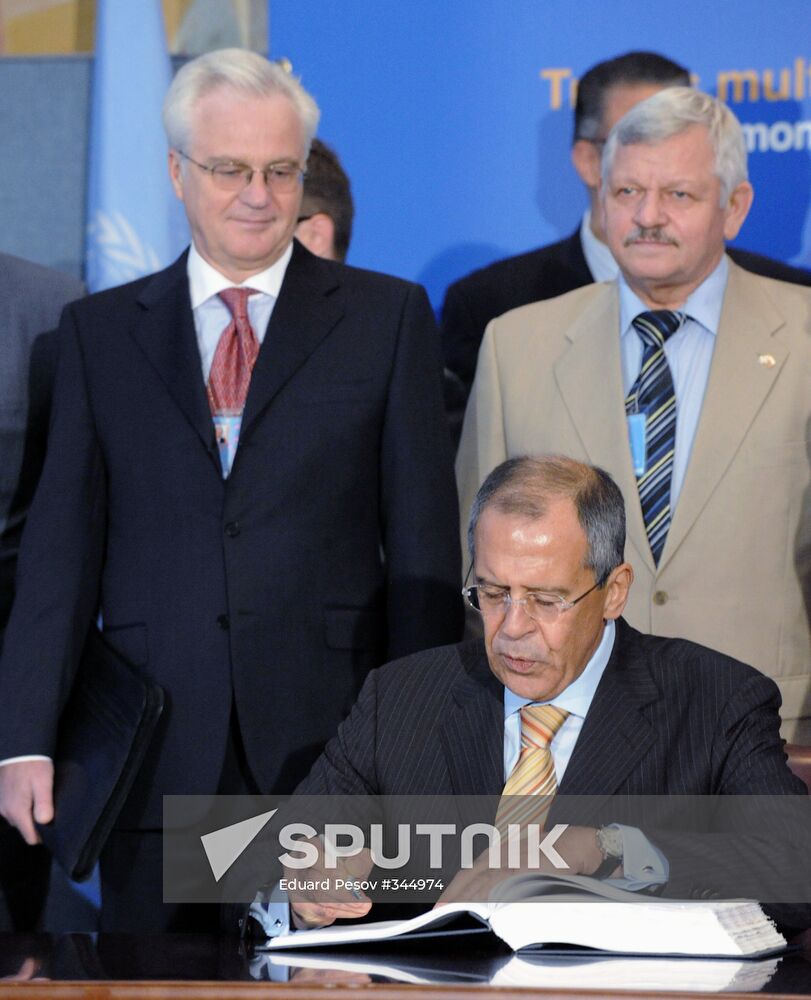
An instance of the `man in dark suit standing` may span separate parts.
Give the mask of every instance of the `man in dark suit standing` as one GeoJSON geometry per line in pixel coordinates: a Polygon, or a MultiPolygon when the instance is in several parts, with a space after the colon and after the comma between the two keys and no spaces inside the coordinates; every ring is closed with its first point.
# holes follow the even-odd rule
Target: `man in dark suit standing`
{"type": "MultiPolygon", "coordinates": [[[[447,394],[454,399],[449,416],[457,436],[475,372],[478,352],[486,326],[492,319],[520,306],[558,296],[594,282],[615,280],[619,269],[606,243],[599,200],[600,161],[607,136],[615,124],[630,108],[667,86],[690,86],[689,71],[666,57],[652,52],[631,52],[592,66],[579,81],[575,108],[572,163],[588,192],[589,206],[577,230],[564,240],[493,264],[463,278],[448,287],[443,308],[441,330],[446,367],[455,392],[447,394]]],[[[754,273],[798,284],[811,285],[811,273],[758,254],[734,249],[727,252],[740,266],[754,273]]]]}
{"type": "Polygon", "coordinates": [[[7,254],[0,254],[0,336],[3,340],[0,355],[0,434],[2,460],[0,466],[0,635],[5,627],[11,608],[16,557],[25,517],[41,468],[50,409],[56,356],[54,332],[63,306],[85,294],[81,282],[71,276],[7,254]]]}
{"type": "MultiPolygon", "coordinates": [[[[625,511],[619,488],[605,472],[568,458],[520,458],[509,459],[492,471],[479,490],[470,516],[471,585],[464,590],[470,603],[483,616],[484,638],[407,657],[370,675],[353,710],[297,792],[308,795],[493,796],[535,793],[525,774],[520,789],[514,783],[529,752],[540,748],[539,727],[547,728],[544,752],[551,757],[544,795],[604,797],[805,794],[804,784],[789,771],[779,734],[779,693],[773,681],[740,662],[692,642],[643,635],[620,618],[633,580],[632,567],[624,561],[625,511]]],[[[622,875],[631,888],[669,881],[667,852],[678,844],[678,835],[664,836],[659,853],[621,831],[572,826],[554,845],[574,872],[622,875]]],[[[314,895],[293,904],[300,925],[314,925],[364,915],[370,905],[357,897],[325,903],[314,895]]],[[[455,898],[483,899],[475,870],[460,875],[455,898]]],[[[677,892],[689,895],[707,888],[690,880],[709,877],[698,869],[680,870],[677,892]]],[[[252,915],[264,916],[256,904],[252,915]]]]}
{"type": "Polygon", "coordinates": [[[347,710],[366,672],[384,659],[458,638],[461,616],[455,491],[441,401],[437,335],[427,298],[419,286],[316,258],[292,239],[300,212],[302,173],[319,114],[314,101],[285,69],[245,50],[226,50],[199,57],[179,71],[163,105],[172,181],[189,217],[193,246],[176,264],[153,276],[91,297],[66,311],[60,331],[60,360],[47,460],[22,545],[18,587],[1,666],[0,809],[32,843],[38,836],[31,820],[50,820],[54,732],[90,627],[100,612],[106,641],[165,690],[167,706],[143,766],[101,858],[102,929],[139,930],[196,926],[197,915],[162,903],[160,825],[163,794],[293,790],[347,710]]]}
{"type": "Polygon", "coordinates": [[[14,572],[23,524],[42,466],[56,363],[56,339],[51,331],[55,330],[63,306],[84,294],[82,283],[69,275],[7,254],[0,254],[0,335],[2,342],[0,362],[0,441],[3,445],[0,466],[0,634],[1,638],[8,618],[14,593],[14,572]]]}
{"type": "MultiPolygon", "coordinates": [[[[54,332],[62,307],[85,293],[81,282],[71,276],[7,254],[0,254],[0,479],[0,646],[13,599],[16,561],[23,525],[44,457],[56,356],[54,332]]],[[[30,929],[44,900],[49,860],[40,849],[26,848],[19,836],[0,819],[0,929],[30,929]],[[3,895],[5,891],[7,912],[4,912],[3,895]]]]}

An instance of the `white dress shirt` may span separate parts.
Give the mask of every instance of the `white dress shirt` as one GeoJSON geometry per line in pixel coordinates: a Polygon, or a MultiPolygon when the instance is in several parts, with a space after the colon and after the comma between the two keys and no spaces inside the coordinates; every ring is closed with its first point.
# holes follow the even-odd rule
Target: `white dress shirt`
{"type": "Polygon", "coordinates": [[[580,231],[580,239],[585,259],[593,278],[595,282],[613,281],[619,276],[619,267],[608,246],[595,236],[591,228],[591,210],[587,209],[581,222],[580,231]]]}
{"type": "Polygon", "coordinates": [[[218,296],[223,289],[245,286],[255,289],[259,293],[248,298],[248,312],[251,325],[261,346],[292,254],[292,242],[282,256],[270,267],[237,285],[204,260],[192,243],[187,260],[187,270],[191,302],[204,383],[208,381],[209,372],[220,336],[230,323],[232,317],[228,308],[218,296]]]}

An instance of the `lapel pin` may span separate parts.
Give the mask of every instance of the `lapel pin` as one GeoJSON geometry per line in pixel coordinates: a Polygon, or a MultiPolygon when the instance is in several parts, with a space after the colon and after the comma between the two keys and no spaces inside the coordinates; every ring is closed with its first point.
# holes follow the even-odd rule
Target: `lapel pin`
{"type": "Polygon", "coordinates": [[[760,354],[758,357],[759,364],[766,368],[771,368],[776,365],[776,361],[774,357],[770,354],[760,354]]]}

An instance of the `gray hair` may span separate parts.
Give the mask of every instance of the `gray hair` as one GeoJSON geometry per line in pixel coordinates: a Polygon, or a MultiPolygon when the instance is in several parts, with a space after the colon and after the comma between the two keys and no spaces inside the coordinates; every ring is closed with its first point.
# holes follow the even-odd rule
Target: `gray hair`
{"type": "Polygon", "coordinates": [[[521,515],[530,520],[537,520],[545,516],[552,499],[567,498],[573,503],[581,526],[586,536],[587,550],[584,567],[593,571],[596,580],[601,587],[612,571],[623,562],[626,532],[625,509],[621,492],[610,475],[598,467],[585,464],[564,456],[552,455],[536,457],[522,456],[504,461],[492,471],[478,490],[471,509],[468,530],[468,545],[471,561],[475,563],[475,531],[483,511],[490,506],[503,513],[521,515]]]}
{"type": "Polygon", "coordinates": [[[663,90],[633,107],[612,129],[605,146],[602,159],[602,181],[605,189],[618,147],[639,143],[656,144],[679,134],[694,125],[706,126],[715,158],[715,173],[721,184],[721,207],[725,207],[733,190],[748,179],[746,147],[740,123],[732,111],[721,101],[705,93],[686,87],[676,87],[663,90]]]}
{"type": "Polygon", "coordinates": [[[315,100],[285,66],[269,61],[261,55],[244,49],[231,48],[209,52],[186,63],[176,74],[164,100],[162,118],[169,146],[174,149],[187,151],[190,143],[194,108],[200,99],[217,89],[227,88],[245,95],[265,97],[281,94],[289,99],[302,124],[305,137],[305,159],[308,154],[321,115],[315,100]]]}

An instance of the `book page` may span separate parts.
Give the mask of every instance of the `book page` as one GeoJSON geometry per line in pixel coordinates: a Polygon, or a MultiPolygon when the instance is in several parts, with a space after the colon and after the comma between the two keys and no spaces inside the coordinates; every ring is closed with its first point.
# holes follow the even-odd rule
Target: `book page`
{"type": "Polygon", "coordinates": [[[359,923],[355,925],[341,925],[299,931],[269,939],[264,947],[271,950],[312,947],[322,947],[387,940],[423,934],[427,932],[450,933],[455,932],[446,926],[466,916],[470,917],[468,931],[489,930],[488,916],[490,908],[487,904],[452,904],[430,910],[411,919],[359,923]]]}
{"type": "Polygon", "coordinates": [[[786,946],[785,940],[755,902],[744,900],[708,901],[652,900],[644,898],[633,903],[598,900],[574,902],[557,900],[503,904],[494,908],[490,917],[490,926],[514,951],[546,944],[567,944],[628,954],[732,956],[755,956],[780,950],[786,946]]]}
{"type": "Polygon", "coordinates": [[[585,898],[604,898],[622,902],[635,903],[651,899],[651,897],[637,892],[633,892],[608,884],[604,881],[583,875],[547,875],[530,872],[524,872],[507,878],[498,884],[490,894],[490,901],[495,904],[501,904],[533,900],[560,899],[581,900],[585,898]]]}

